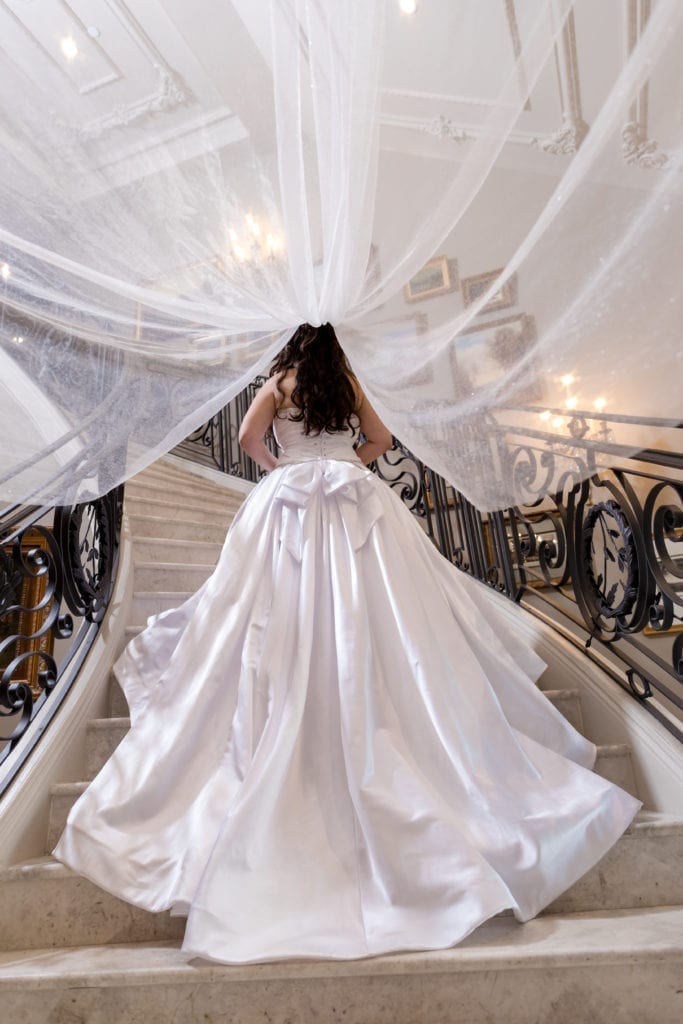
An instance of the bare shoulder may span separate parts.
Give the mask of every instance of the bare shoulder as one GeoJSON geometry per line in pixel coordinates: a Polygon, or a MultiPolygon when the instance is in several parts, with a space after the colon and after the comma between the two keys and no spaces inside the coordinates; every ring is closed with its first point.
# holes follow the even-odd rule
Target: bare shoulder
{"type": "Polygon", "coordinates": [[[287,370],[283,375],[276,373],[268,379],[267,385],[274,396],[276,407],[278,409],[291,403],[291,395],[294,389],[296,382],[296,372],[293,368],[287,370]]]}
{"type": "Polygon", "coordinates": [[[288,370],[282,377],[280,373],[274,374],[266,380],[261,389],[267,394],[272,395],[275,405],[275,409],[280,409],[283,405],[288,403],[292,395],[296,381],[296,370],[288,370]]]}

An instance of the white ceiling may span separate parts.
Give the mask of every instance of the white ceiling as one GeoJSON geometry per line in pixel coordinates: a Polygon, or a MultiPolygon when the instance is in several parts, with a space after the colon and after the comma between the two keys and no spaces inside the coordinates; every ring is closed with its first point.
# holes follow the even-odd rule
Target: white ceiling
{"type": "MultiPolygon", "coordinates": [[[[265,0],[238,0],[233,4],[205,0],[45,0],[0,0],[0,45],[6,57],[34,78],[38,73],[48,104],[52,95],[64,98],[53,115],[99,149],[102,164],[120,166],[122,177],[133,176],[141,148],[173,151],[174,146],[189,156],[207,146],[224,146],[248,136],[255,147],[271,148],[274,128],[262,98],[271,92],[265,0]],[[69,61],[60,48],[65,37],[74,40],[79,56],[69,61]]],[[[408,152],[431,146],[435,156],[462,159],[458,148],[485,129],[486,120],[538,12],[538,0],[484,0],[476,7],[481,43],[474,52],[468,43],[470,25],[463,23],[461,33],[443,29],[453,25],[453,0],[421,0],[414,16],[400,14],[397,0],[388,0],[388,44],[383,79],[383,145],[408,152]]],[[[566,159],[596,115],[627,56],[629,33],[637,35],[649,0],[576,0],[573,12],[516,125],[510,144],[520,151],[512,159],[543,170],[551,162],[566,159]]],[[[671,62],[651,80],[646,100],[636,111],[643,139],[651,136],[663,154],[681,130],[680,62],[671,62]]],[[[630,161],[638,157],[631,144],[630,161]]]]}

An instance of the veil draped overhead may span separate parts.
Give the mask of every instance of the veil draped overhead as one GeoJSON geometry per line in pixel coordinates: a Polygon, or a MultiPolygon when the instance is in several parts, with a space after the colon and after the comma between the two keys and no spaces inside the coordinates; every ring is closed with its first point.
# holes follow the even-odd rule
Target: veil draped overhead
{"type": "Polygon", "coordinates": [[[667,422],[681,416],[682,89],[683,3],[668,0],[418,0],[414,14],[405,0],[178,0],[46,2],[9,0],[0,7],[0,314],[0,500],[63,503],[103,494],[150,463],[216,412],[264,368],[301,322],[332,323],[370,400],[398,439],[484,510],[523,502],[531,483],[544,494],[568,471],[577,480],[589,475],[591,440],[610,438],[599,462],[665,442],[667,422]]]}

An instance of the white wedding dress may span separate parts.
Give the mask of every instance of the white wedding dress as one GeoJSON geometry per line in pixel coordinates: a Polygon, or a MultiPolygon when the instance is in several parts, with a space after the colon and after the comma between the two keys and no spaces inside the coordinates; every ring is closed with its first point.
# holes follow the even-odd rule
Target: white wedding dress
{"type": "Polygon", "coordinates": [[[454,945],[491,916],[508,907],[520,923],[529,920],[593,866],[623,833],[643,803],[591,771],[597,747],[577,732],[534,684],[546,664],[515,632],[500,608],[505,599],[445,561],[392,489],[361,463],[352,446],[352,431],[307,436],[287,413],[275,422],[282,453],[277,467],[259,482],[233,519],[213,576],[182,606],[153,616],[114,667],[130,705],[131,729],[75,804],[52,855],[109,892],[143,908],[188,916],[181,949],[216,962],[243,963],[294,957],[346,958],[454,945]]]}

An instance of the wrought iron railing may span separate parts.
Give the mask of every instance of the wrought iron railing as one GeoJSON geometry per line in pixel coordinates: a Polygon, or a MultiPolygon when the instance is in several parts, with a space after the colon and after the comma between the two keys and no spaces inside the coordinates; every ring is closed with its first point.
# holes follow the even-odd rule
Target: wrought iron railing
{"type": "Polygon", "coordinates": [[[117,572],[123,490],[120,486],[102,498],[69,507],[12,507],[0,513],[0,796],[8,788],[63,700],[94,639],[106,611],[117,572]]]}
{"type": "MultiPolygon", "coordinates": [[[[682,423],[601,413],[553,411],[566,417],[566,437],[515,422],[516,414],[540,411],[523,406],[501,411],[497,424],[498,459],[503,470],[514,474],[526,487],[525,504],[495,512],[482,513],[460,493],[395,439],[393,448],[371,467],[395,489],[446,558],[538,615],[594,658],[599,650],[601,665],[679,740],[683,741],[683,489],[682,423]],[[634,444],[615,441],[614,430],[623,426],[661,432],[669,447],[640,449],[633,457],[634,444]],[[547,480],[561,479],[557,492],[546,494],[547,480]],[[619,462],[608,469],[599,464],[604,454],[619,462]],[[561,455],[562,473],[554,465],[561,455]]],[[[263,473],[242,451],[237,440],[241,419],[264,378],[259,378],[176,449],[176,453],[255,482],[263,473]]]]}

